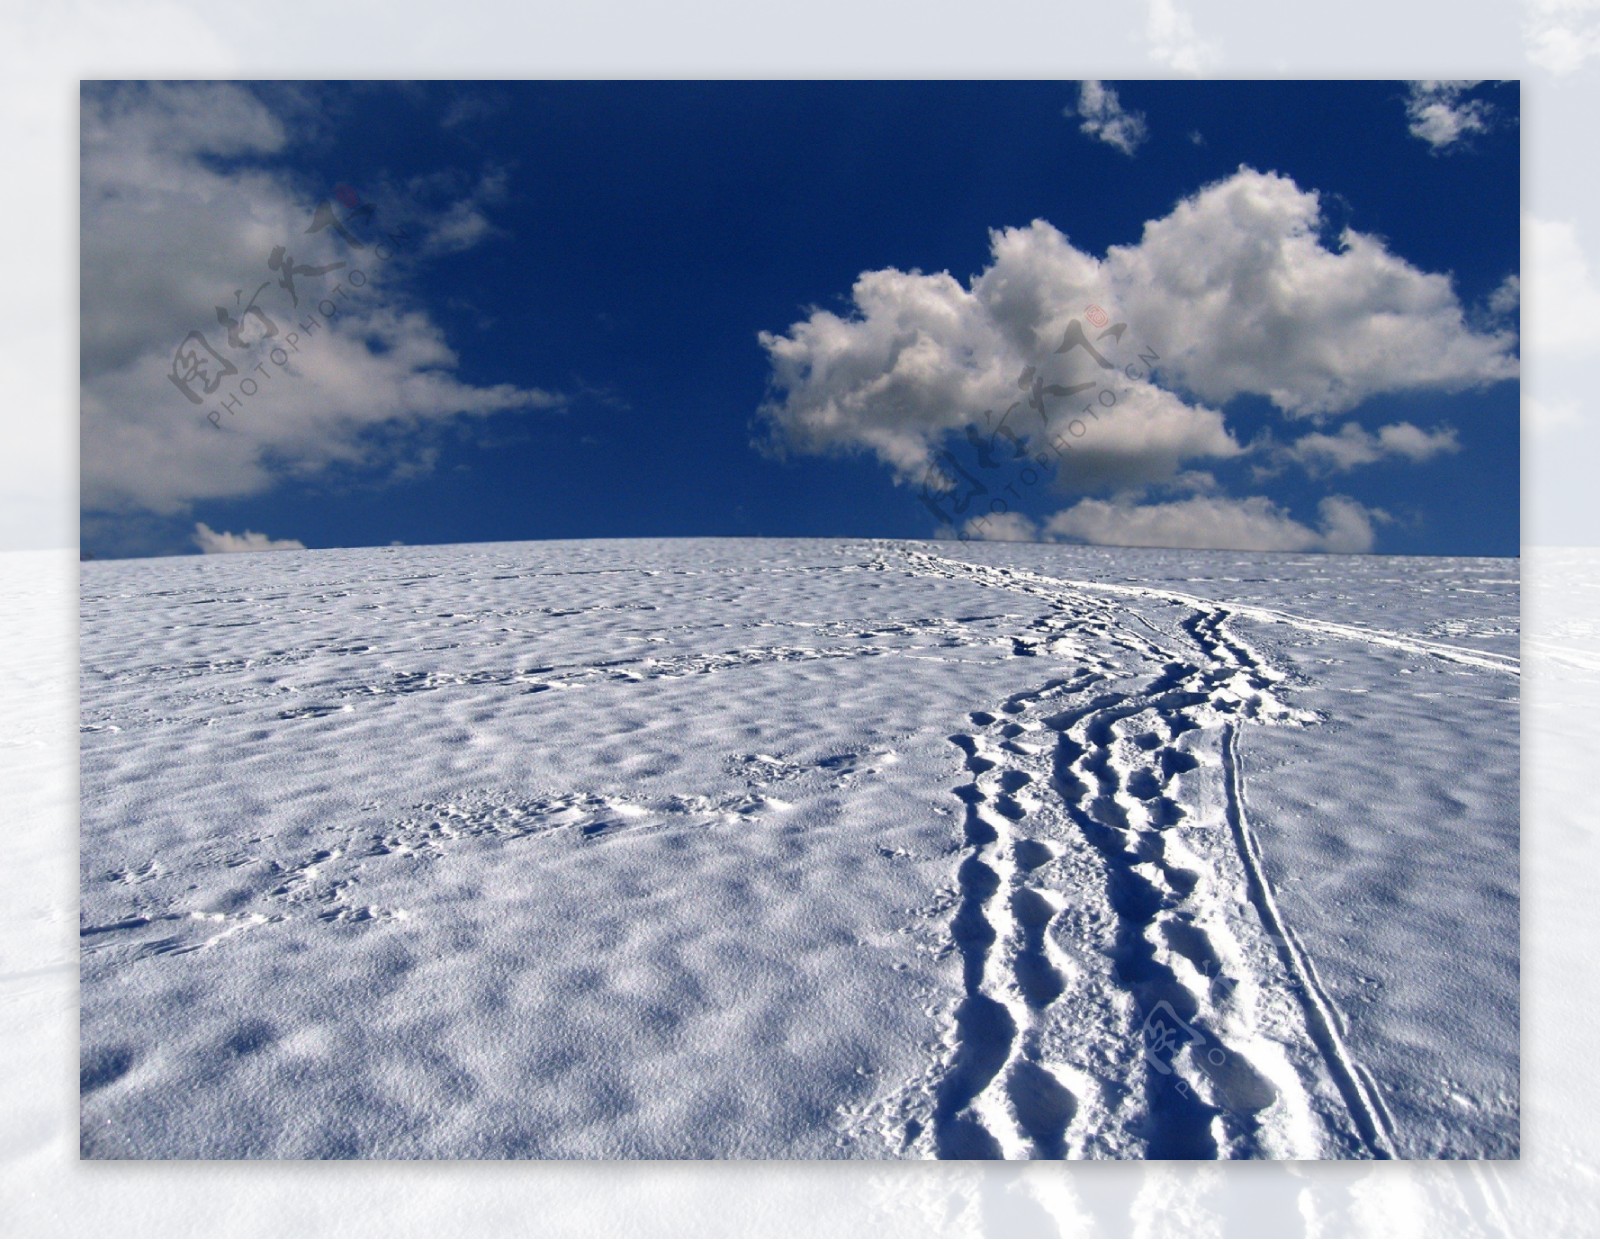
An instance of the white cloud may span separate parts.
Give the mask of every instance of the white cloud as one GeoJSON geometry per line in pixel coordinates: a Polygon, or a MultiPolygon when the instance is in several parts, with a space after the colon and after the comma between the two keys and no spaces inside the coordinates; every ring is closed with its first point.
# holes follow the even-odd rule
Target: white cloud
{"type": "Polygon", "coordinates": [[[1562,354],[1581,355],[1600,347],[1600,289],[1573,222],[1537,218],[1531,215],[1524,218],[1524,234],[1529,260],[1528,294],[1524,311],[1524,334],[1528,347],[1542,357],[1562,354]]]}
{"type": "MultiPolygon", "coordinates": [[[[1097,296],[1097,265],[1046,223],[992,234],[995,263],[968,288],[950,276],[888,270],[864,273],[855,283],[851,318],[818,309],[783,335],[763,333],[759,339],[769,354],[777,396],[763,408],[772,447],[811,453],[868,450],[892,467],[903,482],[921,480],[944,436],[968,426],[985,430],[985,410],[997,419],[1024,396],[1016,381],[1028,365],[1061,366],[1050,352],[1071,317],[1097,296]]],[[[1113,415],[1090,421],[1063,465],[1064,481],[1078,488],[1124,487],[1168,480],[1186,459],[1230,457],[1242,452],[1216,411],[1192,406],[1147,381],[1125,381],[1113,415]]],[[[1025,407],[1007,414],[1007,424],[1023,436],[1042,430],[1037,414],[1025,407]]],[[[1058,415],[1050,430],[1062,435],[1069,420],[1058,415]]],[[[1067,377],[1052,369],[1049,381],[1067,377]]]]}
{"type": "Polygon", "coordinates": [[[1509,315],[1518,310],[1521,304],[1521,279],[1519,274],[1511,274],[1506,277],[1489,298],[1488,307],[1492,314],[1502,316],[1509,315]]]}
{"type": "Polygon", "coordinates": [[[508,99],[499,93],[486,91],[481,85],[466,93],[460,94],[446,106],[440,120],[440,127],[448,129],[475,122],[489,120],[504,112],[508,106],[508,99]]]}
{"type": "Polygon", "coordinates": [[[215,531],[203,522],[198,522],[195,527],[193,542],[206,554],[213,554],[281,550],[304,550],[304,544],[294,539],[273,539],[264,534],[246,530],[240,534],[215,531]]]}
{"type": "Polygon", "coordinates": [[[475,246],[494,231],[486,216],[471,203],[463,202],[453,206],[430,233],[426,245],[428,254],[455,253],[475,246]]]}
{"type": "Polygon", "coordinates": [[[1040,530],[1036,523],[1022,513],[1010,511],[970,519],[962,526],[962,533],[971,539],[986,541],[1013,542],[1031,542],[1040,540],[1040,530]]]}
{"type": "Polygon", "coordinates": [[[505,235],[503,230],[496,228],[487,217],[486,208],[502,201],[506,195],[507,177],[504,169],[492,169],[482,174],[470,188],[464,188],[459,177],[447,173],[425,178],[415,178],[398,194],[413,203],[422,203],[441,196],[448,198],[447,205],[431,215],[422,243],[421,252],[429,257],[458,253],[474,247],[491,237],[505,235]]]}
{"type": "Polygon", "coordinates": [[[1304,525],[1264,496],[1244,498],[1196,497],[1173,502],[1144,504],[1122,501],[1083,500],[1047,520],[1045,532],[1059,540],[1100,545],[1255,551],[1324,551],[1358,553],[1372,550],[1375,523],[1387,520],[1387,515],[1344,497],[1330,496],[1319,504],[1319,529],[1304,525]]]}
{"type": "Polygon", "coordinates": [[[1145,28],[1145,33],[1152,58],[1179,73],[1198,76],[1220,60],[1220,47],[1216,42],[1203,40],[1197,35],[1192,16],[1173,0],[1149,0],[1145,28]]]}
{"type": "Polygon", "coordinates": [[[1081,118],[1080,131],[1092,138],[1112,146],[1130,156],[1149,136],[1144,114],[1137,112],[1128,112],[1122,106],[1115,90],[1091,79],[1081,83],[1076,115],[1081,118]]]}
{"type": "Polygon", "coordinates": [[[1586,62],[1600,55],[1600,0],[1526,0],[1527,15],[1523,26],[1528,58],[1537,65],[1557,75],[1567,75],[1582,67],[1586,62]]]}
{"type": "Polygon", "coordinates": [[[1460,451],[1456,430],[1447,426],[1428,431],[1406,422],[1384,425],[1375,434],[1352,422],[1346,422],[1336,434],[1313,433],[1302,436],[1283,449],[1283,455],[1315,473],[1327,471],[1346,471],[1387,458],[1400,458],[1417,464],[1440,454],[1460,451]]]}
{"type": "MultiPolygon", "coordinates": [[[[948,274],[876,270],[857,277],[847,315],[817,308],[783,334],[761,333],[772,371],[772,397],[762,409],[772,447],[810,453],[870,451],[908,482],[921,477],[946,437],[1013,405],[1022,368],[1051,359],[1051,349],[1091,302],[1108,306],[1160,355],[1158,377],[1216,404],[1244,393],[1265,395],[1294,417],[1340,411],[1379,393],[1469,387],[1516,375],[1513,335],[1470,330],[1447,277],[1421,272],[1368,236],[1347,232],[1338,252],[1320,245],[1318,199],[1285,177],[1242,169],[1146,225],[1137,245],[1111,247],[1104,260],[1080,250],[1046,221],[991,232],[991,264],[965,284],[948,274]]],[[[1127,381],[1114,413],[1091,424],[1064,472],[1063,486],[1090,492],[1170,482],[1188,461],[1234,457],[1242,451],[1217,410],[1140,379],[1127,381]]],[[[1022,433],[1040,430],[1022,410],[1022,433]]]]}
{"type": "Polygon", "coordinates": [[[1477,81],[1421,80],[1410,83],[1407,106],[1410,134],[1427,142],[1436,153],[1448,149],[1471,134],[1488,131],[1491,109],[1485,101],[1463,98],[1468,90],[1477,85],[1477,81]]]}
{"type": "Polygon", "coordinates": [[[466,208],[427,211],[410,202],[413,241],[387,263],[367,251],[349,252],[329,231],[308,235],[315,198],[260,161],[286,150],[287,129],[257,95],[239,85],[207,84],[92,87],[82,99],[81,503],[89,510],[181,513],[195,500],[261,493],[286,476],[306,476],[333,466],[394,468],[419,449],[409,446],[423,428],[462,415],[550,406],[558,398],[532,388],[464,383],[457,375],[457,357],[430,316],[404,298],[404,273],[427,238],[442,237],[435,249],[459,249],[484,230],[472,221],[478,204],[495,193],[492,176],[466,192],[466,208]],[[238,359],[238,371],[192,405],[170,379],[178,345],[197,330],[221,358],[238,359]],[[267,262],[277,245],[298,265],[350,264],[322,275],[296,276],[297,306],[267,262]],[[231,349],[216,312],[219,306],[245,325],[247,350],[231,349]],[[257,303],[278,331],[268,340],[264,321],[243,311],[263,284],[257,303]],[[310,316],[321,324],[309,332],[298,326],[310,316]],[[231,395],[235,412],[219,413],[231,395]],[[336,314],[318,309],[326,298],[336,314]]]}
{"type": "Polygon", "coordinates": [[[1147,224],[1138,245],[1111,247],[1104,265],[1120,312],[1164,352],[1165,374],[1205,401],[1224,402],[1245,393],[1264,395],[1287,414],[1310,415],[1347,410],[1378,393],[1468,388],[1516,376],[1515,339],[1509,332],[1477,332],[1469,328],[1448,276],[1425,273],[1389,251],[1380,239],[1346,229],[1332,251],[1317,236],[1322,220],[1319,196],[1281,175],[1245,169],[1183,201],[1167,216],[1147,224]]]}

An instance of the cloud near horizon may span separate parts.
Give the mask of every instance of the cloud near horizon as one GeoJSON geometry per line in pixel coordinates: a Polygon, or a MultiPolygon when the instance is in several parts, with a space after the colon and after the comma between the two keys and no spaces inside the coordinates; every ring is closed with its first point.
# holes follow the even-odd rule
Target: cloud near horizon
{"type": "Polygon", "coordinates": [[[1364,553],[1373,550],[1376,526],[1389,520],[1388,514],[1343,496],[1330,496],[1320,501],[1317,528],[1296,521],[1284,508],[1259,495],[1236,500],[1219,496],[1196,496],[1162,503],[1085,499],[1038,524],[1013,511],[967,521],[960,532],[967,538],[989,541],[1041,541],[1113,546],[1252,551],[1319,551],[1341,553],[1364,553]]]}
{"type": "Polygon", "coordinates": [[[90,88],[83,93],[81,188],[81,488],[87,511],[182,514],[194,501],[259,494],[286,478],[311,476],[330,468],[393,469],[421,456],[421,431],[456,417],[553,407],[561,397],[507,384],[478,385],[458,377],[459,359],[427,312],[405,297],[407,265],[420,256],[457,252],[494,234],[482,210],[499,192],[498,174],[489,169],[474,184],[401,187],[399,209],[412,242],[398,244],[390,261],[345,248],[329,229],[308,236],[314,209],[333,187],[305,187],[274,162],[290,145],[286,123],[256,92],[227,83],[156,84],[90,88]],[[192,331],[202,333],[210,350],[238,366],[200,405],[191,404],[171,380],[176,352],[192,331]],[[295,277],[296,305],[267,260],[279,245],[298,268],[347,263],[329,273],[295,277]],[[231,347],[217,307],[241,322],[243,349],[231,347]],[[264,318],[244,311],[261,284],[270,281],[257,303],[278,333],[269,339],[264,318]],[[440,206],[428,202],[448,189],[456,192],[440,206]],[[312,332],[298,329],[310,315],[320,323],[312,332]],[[236,404],[209,423],[231,395],[236,404]],[[326,298],[335,314],[318,313],[326,298]]]}
{"type": "Polygon", "coordinates": [[[193,541],[204,554],[219,554],[277,550],[305,550],[304,544],[297,539],[273,539],[262,533],[247,530],[239,534],[215,531],[203,522],[196,522],[193,541]]]}

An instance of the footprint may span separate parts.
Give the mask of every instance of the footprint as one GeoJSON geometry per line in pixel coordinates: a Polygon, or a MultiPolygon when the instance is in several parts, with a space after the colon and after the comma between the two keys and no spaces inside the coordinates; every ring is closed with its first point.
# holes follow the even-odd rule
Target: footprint
{"type": "Polygon", "coordinates": [[[1059,1159],[1066,1157],[1065,1134],[1077,1110],[1077,1101],[1071,1092],[1047,1069],[1034,1062],[1021,1060],[1012,1068],[1006,1083],[1007,1094],[1019,1124],[1034,1144],[1040,1158],[1059,1159]]]}
{"type": "Polygon", "coordinates": [[[994,807],[997,812],[1013,822],[1019,821],[1025,817],[1027,811],[1018,801],[1008,794],[1002,793],[994,798],[994,807]]]}
{"type": "Polygon", "coordinates": [[[1198,759],[1188,752],[1169,747],[1161,751],[1159,759],[1163,783],[1169,783],[1176,775],[1195,770],[1199,764],[1198,759]]]}
{"type": "Polygon", "coordinates": [[[1026,771],[1016,770],[1006,770],[999,776],[999,783],[1002,790],[1009,793],[1013,793],[1033,783],[1033,776],[1026,771]]]}
{"type": "Polygon", "coordinates": [[[1032,872],[1056,858],[1058,852],[1052,845],[1034,839],[1018,839],[1013,848],[1013,857],[1018,868],[1025,872],[1032,872]]]}
{"type": "Polygon", "coordinates": [[[982,774],[993,769],[996,764],[989,759],[979,755],[977,739],[965,734],[956,734],[947,738],[967,755],[966,768],[974,774],[982,774]]]}
{"type": "Polygon", "coordinates": [[[1162,935],[1169,947],[1186,959],[1205,977],[1212,977],[1221,970],[1221,961],[1215,952],[1208,935],[1186,916],[1181,914],[1161,926],[1162,935]]]}
{"type": "Polygon", "coordinates": [[[1126,783],[1126,788],[1129,794],[1140,800],[1149,800],[1159,795],[1163,785],[1153,770],[1140,767],[1129,774],[1126,783]]]}
{"type": "Polygon", "coordinates": [[[1040,890],[1032,887],[1020,887],[1014,893],[1012,899],[1012,911],[1019,925],[1030,930],[1044,928],[1058,913],[1058,906],[1040,890]]]}
{"type": "Polygon", "coordinates": [[[1150,829],[1165,831],[1178,824],[1187,815],[1182,807],[1172,799],[1163,795],[1149,801],[1146,806],[1150,829]]]}
{"type": "Polygon", "coordinates": [[[1217,1102],[1225,1109],[1236,1114],[1252,1115],[1272,1105],[1278,1098],[1276,1087],[1237,1052],[1229,1052],[1214,1044],[1203,1050],[1199,1046],[1190,1047],[1192,1056],[1215,1090],[1217,1102]]]}

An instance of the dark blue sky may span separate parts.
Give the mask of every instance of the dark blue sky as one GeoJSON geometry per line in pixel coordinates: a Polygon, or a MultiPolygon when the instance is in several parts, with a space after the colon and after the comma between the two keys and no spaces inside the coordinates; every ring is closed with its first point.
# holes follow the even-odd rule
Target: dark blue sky
{"type": "MultiPolygon", "coordinates": [[[[934,519],[882,463],[867,457],[768,456],[752,446],[771,371],[757,332],[783,332],[816,305],[842,312],[859,273],[888,266],[972,277],[989,263],[989,230],[1045,218],[1090,254],[1138,241],[1143,223],[1245,164],[1321,192],[1332,239],[1343,226],[1381,237],[1393,253],[1426,272],[1448,273],[1469,312],[1519,268],[1518,86],[1481,86],[1497,123],[1462,146],[1439,154],[1407,131],[1405,83],[1114,82],[1124,108],[1144,114],[1150,135],[1133,158],[1078,131],[1075,82],[832,82],[357,84],[251,88],[288,122],[292,141],[263,163],[315,198],[348,184],[385,211],[385,188],[449,171],[464,185],[502,171],[504,191],[481,208],[497,232],[468,250],[394,266],[395,291],[432,316],[460,357],[458,378],[472,385],[515,384],[565,393],[565,407],[453,419],[416,432],[438,451],[431,470],[399,483],[356,468],[329,469],[247,498],[196,502],[190,515],[218,530],[262,530],[318,546],[626,536],[725,535],[932,536],[934,519]]],[[[1379,396],[1351,414],[1367,428],[1394,421],[1455,426],[1462,450],[1421,462],[1379,462],[1337,477],[1332,489],[1390,513],[1377,549],[1394,553],[1517,554],[1519,400],[1515,381],[1465,393],[1379,396]]],[[[1308,523],[1331,484],[1290,468],[1258,479],[1247,457],[1214,467],[1229,493],[1264,495],[1308,523]]],[[[1240,441],[1284,422],[1260,397],[1240,397],[1223,408],[1240,441]]],[[[1039,492],[1037,518],[1077,498],[1039,492]]]]}

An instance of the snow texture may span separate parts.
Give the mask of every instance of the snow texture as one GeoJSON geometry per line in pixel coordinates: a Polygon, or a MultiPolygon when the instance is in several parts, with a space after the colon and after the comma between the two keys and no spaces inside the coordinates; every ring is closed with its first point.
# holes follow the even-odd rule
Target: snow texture
{"type": "Polygon", "coordinates": [[[544,543],[249,554],[84,564],[81,577],[81,1153],[88,1158],[1515,1158],[1519,1151],[1519,563],[898,542],[702,540],[544,543]]]}

